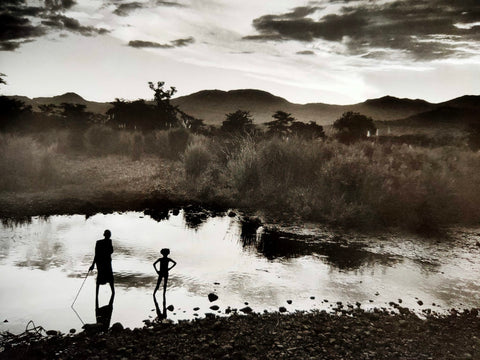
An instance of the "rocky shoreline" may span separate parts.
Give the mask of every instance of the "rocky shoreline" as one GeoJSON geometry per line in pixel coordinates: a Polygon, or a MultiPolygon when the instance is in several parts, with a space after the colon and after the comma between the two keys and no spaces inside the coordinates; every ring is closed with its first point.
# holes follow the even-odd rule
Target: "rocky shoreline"
{"type": "Polygon", "coordinates": [[[167,321],[147,322],[143,328],[129,329],[116,322],[107,332],[98,332],[98,328],[87,328],[81,333],[68,335],[54,334],[29,342],[24,341],[16,344],[4,344],[0,359],[194,359],[210,359],[214,358],[235,359],[385,359],[480,359],[480,318],[477,310],[453,311],[447,315],[428,316],[422,319],[406,309],[395,314],[383,310],[366,311],[358,308],[343,312],[329,313],[324,311],[318,312],[281,314],[275,313],[239,315],[235,314],[228,317],[218,317],[212,314],[204,318],[191,321],[180,321],[177,325],[167,321]]]}

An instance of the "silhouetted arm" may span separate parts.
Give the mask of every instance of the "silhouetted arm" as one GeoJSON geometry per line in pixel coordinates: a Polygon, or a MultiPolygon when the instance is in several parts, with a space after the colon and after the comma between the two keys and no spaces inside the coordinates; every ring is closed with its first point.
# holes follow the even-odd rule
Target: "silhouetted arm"
{"type": "Polygon", "coordinates": [[[89,271],[92,271],[94,269],[96,261],[96,255],[93,260],[91,267],[90,265],[89,271]]]}
{"type": "Polygon", "coordinates": [[[168,269],[169,272],[177,263],[173,260],[171,259],[169,259],[171,263],[172,261],[173,265],[169,268],[168,269]]]}
{"type": "Polygon", "coordinates": [[[157,270],[156,264],[160,262],[160,258],[156,260],[153,264],[153,266],[157,274],[159,274],[159,270],[157,270]]]}

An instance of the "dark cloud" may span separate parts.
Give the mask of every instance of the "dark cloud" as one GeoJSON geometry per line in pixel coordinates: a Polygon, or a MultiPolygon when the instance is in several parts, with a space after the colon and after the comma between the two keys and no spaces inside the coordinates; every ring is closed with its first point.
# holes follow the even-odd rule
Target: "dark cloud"
{"type": "Polygon", "coordinates": [[[98,34],[104,34],[108,32],[108,30],[89,26],[85,26],[81,25],[79,21],[73,18],[67,17],[63,15],[53,15],[48,17],[48,20],[42,21],[42,24],[47,26],[51,28],[56,28],[62,30],[67,30],[73,32],[78,33],[85,36],[90,36],[98,34]]]}
{"type": "Polygon", "coordinates": [[[29,6],[26,0],[2,0],[0,4],[0,51],[13,51],[20,47],[22,43],[28,42],[45,35],[53,31],[64,30],[80,34],[86,36],[100,35],[108,32],[108,30],[89,26],[84,26],[76,19],[63,15],[64,11],[73,7],[77,2],[73,0],[45,0],[42,6],[29,6]]]}
{"type": "Polygon", "coordinates": [[[127,16],[132,12],[139,9],[150,8],[158,6],[173,7],[186,7],[179,3],[171,1],[166,1],[158,0],[153,3],[147,3],[133,2],[123,3],[117,6],[113,13],[119,16],[127,16]]]}
{"type": "Polygon", "coordinates": [[[128,3],[125,3],[118,5],[116,9],[112,12],[115,14],[119,16],[126,16],[131,12],[135,10],[140,9],[144,7],[144,4],[137,2],[132,2],[128,3]]]}
{"type": "Polygon", "coordinates": [[[404,51],[416,59],[431,59],[462,55],[465,41],[475,42],[480,40],[480,27],[476,26],[461,28],[454,25],[472,23],[480,21],[480,1],[476,0],[453,1],[447,0],[434,0],[426,2],[420,2],[416,0],[400,0],[382,4],[367,1],[353,5],[347,1],[338,14],[330,14],[316,19],[312,18],[319,8],[315,6],[298,7],[287,13],[278,15],[265,15],[253,20],[253,25],[259,34],[243,37],[247,40],[294,40],[309,42],[319,39],[344,43],[349,54],[372,56],[380,49],[392,49],[404,51]],[[450,36],[455,36],[454,40],[444,41],[450,36]]]}
{"type": "Polygon", "coordinates": [[[180,39],[174,40],[169,43],[165,44],[154,42],[138,40],[133,40],[128,43],[128,46],[136,48],[154,48],[169,49],[173,48],[186,46],[195,42],[193,37],[188,37],[190,38],[180,39]]]}
{"type": "Polygon", "coordinates": [[[306,51],[300,51],[296,52],[296,54],[301,55],[313,55],[315,54],[314,51],[308,50],[304,50],[306,51]]]}
{"type": "Polygon", "coordinates": [[[45,0],[45,8],[51,11],[60,11],[65,10],[70,8],[77,3],[73,0],[45,0]]]}

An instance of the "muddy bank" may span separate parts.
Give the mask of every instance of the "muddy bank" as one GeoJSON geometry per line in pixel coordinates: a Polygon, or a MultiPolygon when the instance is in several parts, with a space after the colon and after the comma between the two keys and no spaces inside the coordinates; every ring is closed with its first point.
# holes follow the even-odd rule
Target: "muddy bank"
{"type": "Polygon", "coordinates": [[[443,317],[427,317],[424,321],[408,311],[395,315],[382,311],[368,312],[358,309],[340,315],[328,314],[324,312],[281,315],[277,313],[243,316],[235,315],[225,318],[211,316],[204,319],[176,324],[164,323],[150,323],[141,329],[125,329],[119,324],[114,324],[107,333],[83,332],[77,335],[53,335],[31,344],[19,344],[0,353],[0,359],[124,359],[128,358],[145,359],[157,358],[170,359],[208,359],[215,358],[238,359],[293,359],[480,359],[480,318],[476,310],[459,313],[455,312],[443,317]]]}

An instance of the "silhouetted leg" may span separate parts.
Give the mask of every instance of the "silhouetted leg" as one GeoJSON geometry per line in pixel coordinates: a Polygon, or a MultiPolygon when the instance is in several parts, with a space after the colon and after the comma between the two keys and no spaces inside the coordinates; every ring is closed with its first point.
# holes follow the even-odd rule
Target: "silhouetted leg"
{"type": "Polygon", "coordinates": [[[96,284],[96,298],[95,300],[96,308],[100,307],[98,305],[99,286],[100,286],[98,282],[96,284]]]}
{"type": "Polygon", "coordinates": [[[114,282],[113,280],[110,282],[109,283],[111,290],[111,298],[114,298],[115,294],[114,286],[114,282]]]}
{"type": "Polygon", "coordinates": [[[157,282],[153,295],[154,299],[157,291],[158,291],[162,278],[163,277],[159,276],[157,282]]]}
{"type": "Polygon", "coordinates": [[[164,279],[164,289],[163,293],[165,297],[166,290],[167,288],[168,276],[165,276],[164,279]]]}

